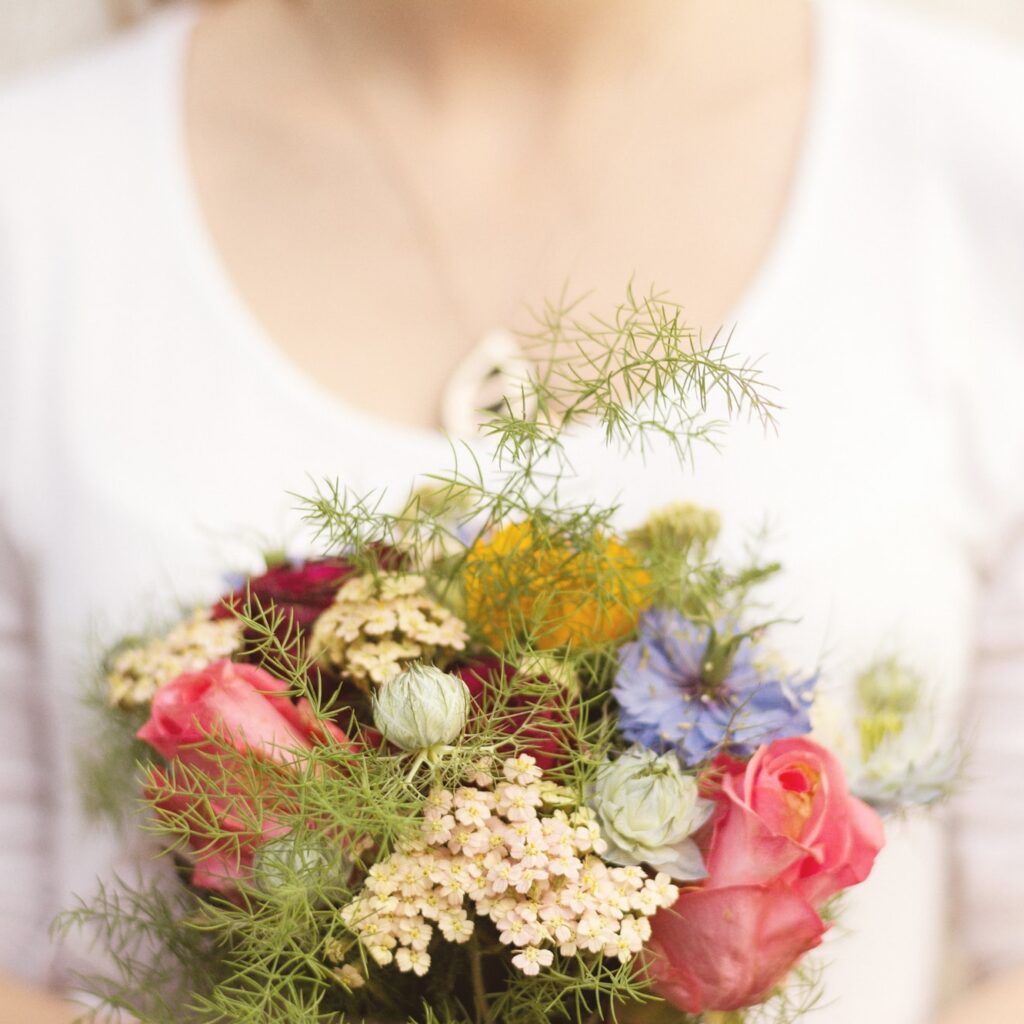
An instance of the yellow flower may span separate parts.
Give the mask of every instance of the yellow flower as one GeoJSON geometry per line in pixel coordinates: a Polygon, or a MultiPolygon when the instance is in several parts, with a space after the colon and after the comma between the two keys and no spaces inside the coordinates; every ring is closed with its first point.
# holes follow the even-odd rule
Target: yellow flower
{"type": "Polygon", "coordinates": [[[572,645],[618,641],[635,629],[639,613],[649,600],[651,579],[632,550],[606,534],[595,532],[585,547],[577,548],[562,534],[540,535],[529,521],[507,525],[469,550],[464,571],[467,618],[474,622],[486,640],[498,649],[515,636],[528,636],[537,648],[546,650],[572,645]]]}

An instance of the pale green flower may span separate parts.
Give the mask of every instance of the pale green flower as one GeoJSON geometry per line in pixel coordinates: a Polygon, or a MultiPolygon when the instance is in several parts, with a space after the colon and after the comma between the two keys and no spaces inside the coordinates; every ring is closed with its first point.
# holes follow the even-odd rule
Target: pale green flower
{"type": "MultiPolygon", "coordinates": [[[[915,694],[913,708],[905,713],[897,713],[877,699],[882,691],[876,690],[869,701],[873,713],[856,716],[838,702],[818,695],[812,710],[813,738],[836,754],[843,763],[851,792],[885,814],[938,802],[955,792],[963,769],[964,752],[957,741],[943,739],[933,710],[915,694]]],[[[908,687],[896,693],[900,707],[910,707],[908,687]]]]}
{"type": "Polygon", "coordinates": [[[924,686],[919,674],[895,658],[887,658],[873,664],[856,679],[856,689],[859,708],[868,716],[884,715],[901,718],[911,715],[921,707],[924,686]]]}
{"type": "Polygon", "coordinates": [[[936,737],[934,723],[919,717],[900,730],[887,732],[876,744],[857,770],[851,773],[850,790],[883,813],[893,813],[912,807],[926,806],[943,800],[955,792],[962,773],[963,753],[957,743],[941,743],[936,737]]]}
{"type": "Polygon", "coordinates": [[[453,743],[465,728],[471,704],[471,694],[462,679],[428,665],[415,664],[382,685],[374,692],[373,703],[374,720],[378,729],[388,741],[408,752],[424,752],[453,743]]]}
{"type": "Polygon", "coordinates": [[[672,753],[659,756],[650,750],[634,748],[602,766],[590,793],[590,803],[596,814],[608,849],[603,855],[606,860],[623,865],[648,865],[676,879],[694,880],[707,876],[699,849],[690,837],[708,820],[713,810],[713,803],[700,798],[696,778],[684,773],[679,759],[672,753]]]}
{"type": "Polygon", "coordinates": [[[639,546],[658,550],[668,547],[686,551],[695,546],[703,550],[717,539],[721,530],[721,519],[718,512],[689,502],[676,502],[653,510],[640,528],[631,532],[630,540],[639,546]]]}

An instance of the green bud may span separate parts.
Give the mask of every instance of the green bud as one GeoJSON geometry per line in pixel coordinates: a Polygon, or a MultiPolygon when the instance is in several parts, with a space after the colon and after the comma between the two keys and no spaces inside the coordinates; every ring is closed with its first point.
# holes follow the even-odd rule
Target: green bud
{"type": "Polygon", "coordinates": [[[453,743],[465,728],[471,704],[470,692],[462,680],[432,666],[417,664],[402,672],[378,688],[373,696],[373,713],[376,727],[388,741],[407,752],[421,752],[453,743]]]}
{"type": "Polygon", "coordinates": [[[264,893],[280,895],[290,892],[305,894],[309,892],[320,892],[334,884],[342,884],[351,872],[351,864],[341,851],[339,846],[318,835],[306,835],[300,839],[291,834],[271,839],[257,849],[253,862],[253,881],[264,893]]]}
{"type": "Polygon", "coordinates": [[[859,717],[856,721],[860,739],[862,759],[868,761],[889,737],[900,735],[903,731],[906,721],[904,716],[891,712],[884,711],[870,716],[859,717]]]}
{"type": "Polygon", "coordinates": [[[699,850],[690,836],[707,821],[713,810],[713,803],[700,798],[696,779],[684,773],[677,757],[673,753],[660,756],[649,750],[633,748],[601,767],[590,794],[590,804],[596,815],[608,848],[603,855],[606,860],[623,865],[646,864],[679,880],[692,880],[706,877],[706,871],[699,850]]]}
{"type": "Polygon", "coordinates": [[[642,527],[631,533],[630,538],[638,546],[658,550],[669,548],[685,551],[696,545],[703,548],[712,543],[719,535],[721,528],[721,519],[717,512],[689,502],[678,502],[667,505],[652,512],[642,527]]]}
{"type": "Polygon", "coordinates": [[[272,548],[263,552],[264,563],[267,570],[271,570],[288,565],[290,561],[287,551],[282,548],[272,548]]]}
{"type": "Polygon", "coordinates": [[[856,683],[858,699],[867,715],[886,715],[907,716],[917,709],[921,700],[922,682],[919,675],[895,658],[889,658],[874,664],[859,676],[856,683]]]}
{"type": "Polygon", "coordinates": [[[573,791],[564,786],[559,785],[547,780],[540,782],[540,793],[543,807],[549,810],[559,808],[566,808],[575,806],[578,798],[573,791]]]}

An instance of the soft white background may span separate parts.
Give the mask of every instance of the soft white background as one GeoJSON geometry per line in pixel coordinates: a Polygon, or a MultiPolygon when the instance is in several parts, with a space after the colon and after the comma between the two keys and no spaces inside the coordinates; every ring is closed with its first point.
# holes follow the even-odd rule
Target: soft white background
{"type": "MultiPolygon", "coordinates": [[[[0,0],[0,76],[8,75],[58,54],[83,46],[98,38],[114,24],[129,17],[133,11],[144,6],[146,0],[0,0]]],[[[932,10],[944,16],[956,17],[983,30],[1024,45],[1024,0],[884,0],[892,4],[932,10]]]]}

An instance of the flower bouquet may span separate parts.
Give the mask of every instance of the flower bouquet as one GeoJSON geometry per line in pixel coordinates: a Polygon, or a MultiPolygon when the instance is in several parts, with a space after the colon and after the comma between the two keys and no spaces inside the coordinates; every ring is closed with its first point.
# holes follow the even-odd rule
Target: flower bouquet
{"type": "MultiPolygon", "coordinates": [[[[86,983],[100,999],[93,1018],[124,1012],[150,1022],[419,1022],[423,1024],[524,1024],[542,1021],[792,1019],[817,987],[803,956],[820,943],[836,913],[836,896],[866,878],[884,841],[880,814],[855,794],[838,756],[811,736],[818,677],[789,668],[770,644],[782,627],[759,614],[751,595],[778,565],[726,566],[716,552],[717,514],[683,503],[660,510],[628,529],[613,506],[571,498],[573,438],[599,430],[610,446],[668,442],[680,457],[715,428],[707,413],[714,396],[769,422],[773,408],[753,366],[736,362],[722,346],[701,347],[672,304],[631,294],[611,321],[580,321],[570,310],[549,309],[534,342],[545,350],[535,374],[485,427],[492,465],[471,445],[455,449],[455,466],[398,506],[328,484],[304,502],[322,553],[304,561],[279,558],[165,628],[115,646],[101,670],[106,731],[94,741],[89,790],[116,811],[116,782],[142,797],[145,825],[157,838],[171,877],[108,889],[66,916],[64,925],[94,927],[113,967],[86,983]]],[[[849,716],[873,803],[887,808],[936,798],[945,784],[938,768],[897,756],[919,702],[917,682],[894,662],[865,673],[860,710],[849,716]]]]}

